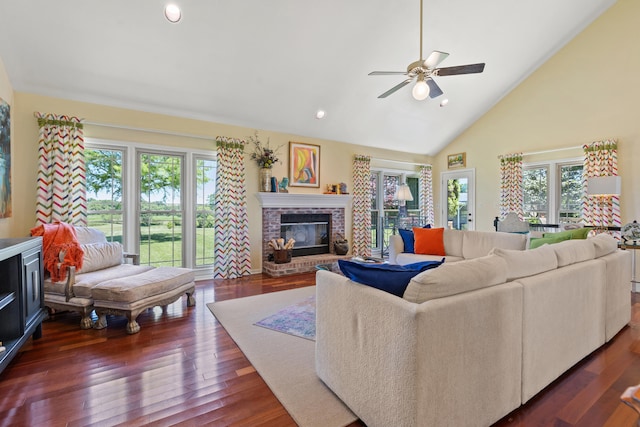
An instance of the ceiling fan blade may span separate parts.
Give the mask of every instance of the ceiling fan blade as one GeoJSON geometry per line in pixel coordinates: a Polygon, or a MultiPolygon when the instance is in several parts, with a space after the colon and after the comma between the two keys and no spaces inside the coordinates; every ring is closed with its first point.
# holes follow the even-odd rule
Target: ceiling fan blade
{"type": "Polygon", "coordinates": [[[485,67],[485,63],[476,63],[478,64],[473,64],[458,66],[448,67],[436,69],[438,70],[437,75],[442,76],[456,75],[461,74],[482,73],[485,67]]]}
{"type": "Polygon", "coordinates": [[[370,72],[368,75],[372,76],[375,75],[405,75],[408,73],[405,71],[372,71],[374,72],[370,72]]]}
{"type": "Polygon", "coordinates": [[[425,68],[429,69],[433,69],[449,56],[449,53],[438,51],[433,51],[423,63],[425,68]]]}
{"type": "Polygon", "coordinates": [[[429,96],[432,99],[442,95],[444,93],[441,89],[437,84],[432,78],[429,78],[425,80],[430,89],[429,96]]]}
{"type": "Polygon", "coordinates": [[[377,97],[380,98],[385,98],[405,86],[413,80],[413,78],[409,78],[395,86],[379,96],[377,97]]]}

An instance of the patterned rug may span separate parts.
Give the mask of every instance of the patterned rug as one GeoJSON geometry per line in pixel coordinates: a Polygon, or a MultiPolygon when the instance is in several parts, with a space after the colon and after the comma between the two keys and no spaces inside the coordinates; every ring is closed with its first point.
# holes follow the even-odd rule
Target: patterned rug
{"type": "Polygon", "coordinates": [[[315,334],[316,330],[315,319],[315,295],[300,302],[290,306],[285,307],[274,314],[259,321],[254,324],[265,328],[315,341],[315,334]]]}

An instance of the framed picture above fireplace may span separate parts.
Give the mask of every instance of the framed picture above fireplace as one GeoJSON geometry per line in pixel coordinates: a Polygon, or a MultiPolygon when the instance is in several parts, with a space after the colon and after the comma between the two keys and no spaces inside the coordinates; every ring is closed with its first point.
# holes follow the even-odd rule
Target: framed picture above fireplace
{"type": "Polygon", "coordinates": [[[316,145],[294,142],[289,142],[289,186],[314,187],[320,187],[320,146],[316,145]]]}

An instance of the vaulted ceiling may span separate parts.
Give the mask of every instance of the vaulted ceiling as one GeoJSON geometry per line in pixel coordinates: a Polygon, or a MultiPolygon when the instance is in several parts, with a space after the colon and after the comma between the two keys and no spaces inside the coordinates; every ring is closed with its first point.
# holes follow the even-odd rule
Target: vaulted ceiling
{"type": "Polygon", "coordinates": [[[612,0],[545,0],[529,1],[497,0],[424,0],[424,58],[434,49],[450,53],[441,67],[486,62],[484,73],[435,77],[444,95],[418,102],[411,97],[411,83],[383,100],[376,97],[403,80],[405,76],[367,76],[372,70],[401,71],[419,58],[419,0],[329,0],[314,2],[295,0],[176,0],[184,15],[178,24],[170,24],[163,15],[165,1],[10,0],[0,3],[0,53],[14,90],[94,103],[205,120],[434,156],[579,32],[616,1],[612,0]],[[314,116],[319,108],[327,112],[321,121],[314,116]],[[443,98],[450,100],[446,107],[439,107],[443,98]]]}

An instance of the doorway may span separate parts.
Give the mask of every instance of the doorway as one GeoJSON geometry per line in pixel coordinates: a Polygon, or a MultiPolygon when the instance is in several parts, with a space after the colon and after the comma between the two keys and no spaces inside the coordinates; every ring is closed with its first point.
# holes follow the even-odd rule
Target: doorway
{"type": "Polygon", "coordinates": [[[475,206],[475,169],[467,169],[463,170],[441,173],[441,189],[440,193],[441,197],[441,217],[443,226],[447,228],[461,230],[474,230],[475,206]]]}

